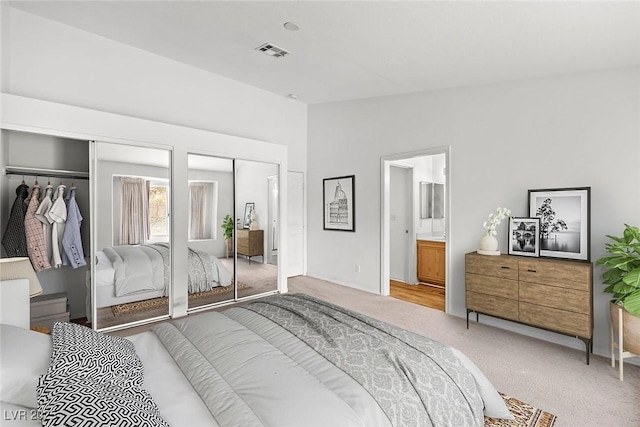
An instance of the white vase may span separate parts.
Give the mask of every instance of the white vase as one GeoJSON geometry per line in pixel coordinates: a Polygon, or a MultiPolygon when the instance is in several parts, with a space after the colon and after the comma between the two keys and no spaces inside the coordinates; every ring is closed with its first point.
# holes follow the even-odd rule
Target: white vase
{"type": "Polygon", "coordinates": [[[479,249],[477,251],[478,254],[495,256],[500,255],[500,251],[498,249],[498,241],[494,236],[487,234],[480,239],[479,245],[479,249]]]}

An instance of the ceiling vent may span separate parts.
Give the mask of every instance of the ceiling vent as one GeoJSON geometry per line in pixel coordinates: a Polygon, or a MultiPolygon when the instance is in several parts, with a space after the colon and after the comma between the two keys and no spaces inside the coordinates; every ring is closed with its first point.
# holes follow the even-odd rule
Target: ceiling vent
{"type": "Polygon", "coordinates": [[[290,54],[291,53],[281,48],[277,47],[272,44],[268,43],[266,43],[254,49],[260,51],[272,57],[279,58],[281,58],[285,56],[290,54]]]}

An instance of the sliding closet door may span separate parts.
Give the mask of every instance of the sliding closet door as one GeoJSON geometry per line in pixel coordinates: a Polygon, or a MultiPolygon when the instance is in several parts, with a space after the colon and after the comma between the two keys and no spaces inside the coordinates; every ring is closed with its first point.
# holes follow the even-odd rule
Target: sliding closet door
{"type": "Polygon", "coordinates": [[[188,230],[189,249],[188,258],[188,309],[194,309],[235,299],[234,284],[234,233],[235,229],[234,212],[234,178],[233,174],[234,160],[198,154],[188,154],[188,182],[185,190],[188,194],[188,207],[189,211],[188,230]]]}
{"type": "Polygon", "coordinates": [[[237,272],[237,292],[239,298],[278,291],[278,272],[279,186],[278,181],[279,168],[277,164],[243,160],[236,160],[236,204],[237,226],[236,234],[237,272]]]}
{"type": "Polygon", "coordinates": [[[95,142],[93,149],[93,168],[92,173],[94,230],[91,277],[92,322],[95,329],[104,329],[169,316],[169,298],[171,286],[171,232],[170,228],[171,196],[171,154],[170,150],[99,142],[95,142]]]}

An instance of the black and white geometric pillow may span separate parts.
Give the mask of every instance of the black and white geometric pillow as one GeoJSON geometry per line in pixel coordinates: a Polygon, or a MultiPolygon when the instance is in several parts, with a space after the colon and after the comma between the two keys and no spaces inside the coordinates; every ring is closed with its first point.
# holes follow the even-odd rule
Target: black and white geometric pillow
{"type": "Polygon", "coordinates": [[[150,395],[142,389],[143,377],[142,364],[131,342],[123,338],[108,336],[79,325],[68,323],[56,323],[52,331],[53,339],[53,350],[50,364],[45,374],[40,377],[36,391],[39,417],[44,426],[169,426],[160,416],[158,408],[150,395]]]}
{"type": "Polygon", "coordinates": [[[124,384],[99,383],[88,377],[73,377],[48,373],[41,377],[37,389],[39,417],[44,427],[65,426],[115,426],[168,427],[167,423],[161,418],[158,408],[150,395],[144,390],[124,384]]]}
{"type": "Polygon", "coordinates": [[[91,378],[97,382],[127,383],[132,386],[142,387],[143,381],[143,367],[133,345],[130,341],[120,337],[109,336],[80,325],[63,322],[57,322],[52,329],[53,349],[50,364],[47,372],[62,372],[68,375],[77,375],[91,378]]]}

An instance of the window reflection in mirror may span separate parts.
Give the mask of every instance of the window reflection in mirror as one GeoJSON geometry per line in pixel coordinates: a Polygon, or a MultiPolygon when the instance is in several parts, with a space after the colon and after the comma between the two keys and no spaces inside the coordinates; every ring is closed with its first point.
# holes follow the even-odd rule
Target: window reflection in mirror
{"type": "Polygon", "coordinates": [[[188,308],[193,309],[235,299],[235,290],[233,284],[234,261],[233,250],[233,210],[234,190],[233,171],[234,161],[230,159],[190,153],[188,157],[188,179],[189,211],[188,237],[189,241],[189,261],[188,308]],[[225,225],[230,223],[224,219],[228,216],[231,220],[230,227],[225,230],[225,225]]]}
{"type": "Polygon", "coordinates": [[[236,160],[236,210],[239,227],[237,231],[237,270],[238,292],[239,298],[277,291],[278,287],[278,206],[279,202],[278,187],[278,164],[243,160],[236,160]],[[247,219],[246,211],[250,212],[247,219]]]}
{"type": "Polygon", "coordinates": [[[97,330],[168,315],[171,283],[170,235],[171,190],[170,173],[170,150],[95,142],[95,157],[94,180],[96,186],[95,213],[96,229],[93,249],[94,267],[91,273],[92,295],[95,312],[91,311],[97,330]]]}

